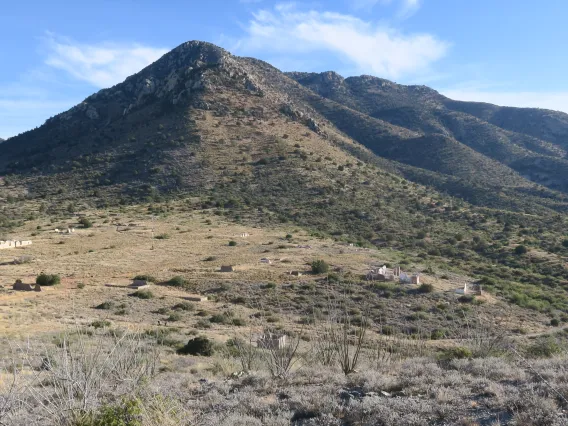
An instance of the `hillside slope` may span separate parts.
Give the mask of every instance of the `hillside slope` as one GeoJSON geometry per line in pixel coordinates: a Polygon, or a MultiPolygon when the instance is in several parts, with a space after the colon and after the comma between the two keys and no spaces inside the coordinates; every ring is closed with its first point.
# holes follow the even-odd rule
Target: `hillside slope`
{"type": "Polygon", "coordinates": [[[428,135],[438,133],[455,139],[487,157],[494,159],[520,173],[526,178],[550,188],[565,191],[568,187],[563,176],[568,170],[566,158],[566,146],[568,131],[568,115],[564,113],[526,108],[503,108],[488,104],[452,101],[426,86],[402,86],[383,79],[367,76],[344,78],[333,72],[319,73],[288,73],[289,76],[320,95],[357,110],[369,116],[428,135]],[[544,162],[551,168],[547,170],[540,166],[544,162]],[[538,171],[529,171],[532,166],[538,171]]]}
{"type": "Polygon", "coordinates": [[[391,248],[428,262],[442,263],[488,281],[486,286],[515,302],[551,312],[555,309],[568,311],[566,257],[566,196],[530,181],[520,174],[564,182],[563,161],[559,156],[538,154],[525,146],[530,137],[519,134],[523,142],[510,142],[515,134],[495,147],[488,139],[497,132],[507,132],[463,112],[443,111],[443,121],[435,108],[416,108],[413,98],[426,104],[444,101],[432,89],[400,89],[403,95],[345,96],[345,102],[321,96],[317,87],[308,88],[261,60],[236,57],[210,43],[187,42],[114,87],[96,93],[77,106],[47,121],[44,125],[0,144],[0,198],[4,204],[0,216],[1,232],[44,211],[56,216],[82,208],[186,198],[194,209],[211,209],[233,221],[265,225],[287,222],[309,229],[312,235],[326,235],[340,241],[391,248]],[[397,108],[404,104],[410,116],[418,117],[415,123],[387,117],[371,103],[386,104],[390,101],[397,108]],[[527,258],[515,253],[517,245],[535,254],[527,258]],[[476,139],[476,131],[488,132],[476,139]]]}

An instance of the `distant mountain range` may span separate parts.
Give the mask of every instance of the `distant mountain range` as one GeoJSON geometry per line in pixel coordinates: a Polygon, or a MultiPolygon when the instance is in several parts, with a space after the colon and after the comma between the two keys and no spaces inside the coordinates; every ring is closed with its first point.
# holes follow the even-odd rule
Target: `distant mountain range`
{"type": "MultiPolygon", "coordinates": [[[[43,126],[9,139],[0,145],[0,173],[20,176],[33,194],[54,196],[61,185],[71,188],[75,196],[106,193],[130,199],[158,193],[209,194],[214,188],[242,196],[242,188],[260,188],[272,175],[274,186],[284,185],[279,179],[303,184],[305,192],[322,191],[346,173],[340,165],[365,165],[460,198],[475,205],[524,211],[565,210],[568,187],[568,114],[539,109],[501,107],[483,103],[454,101],[425,86],[405,86],[371,76],[344,78],[334,72],[314,73],[285,73],[258,59],[237,57],[212,44],[194,41],[182,44],[151,65],[112,88],[101,90],[80,104],[48,120],[43,126]],[[322,177],[320,168],[325,167],[330,174],[322,177]]],[[[377,190],[370,182],[359,187],[361,191],[377,190]]],[[[280,188],[283,197],[287,188],[280,188]]]]}

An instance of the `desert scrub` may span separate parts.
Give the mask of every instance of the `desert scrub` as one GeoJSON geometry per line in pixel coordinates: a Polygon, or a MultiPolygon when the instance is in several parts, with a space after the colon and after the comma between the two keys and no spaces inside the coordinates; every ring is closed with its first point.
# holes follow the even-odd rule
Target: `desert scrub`
{"type": "Polygon", "coordinates": [[[108,310],[113,309],[115,305],[113,301],[106,301],[96,306],[95,309],[108,310]]]}
{"type": "Polygon", "coordinates": [[[76,422],[75,426],[142,426],[142,407],[140,401],[137,399],[130,399],[126,400],[123,400],[122,403],[114,405],[106,405],[100,408],[97,412],[87,415],[76,422]]]}
{"type": "Polygon", "coordinates": [[[141,299],[151,299],[155,296],[154,295],[150,290],[139,290],[135,292],[130,294],[130,296],[135,297],[141,299]]]}
{"type": "Polygon", "coordinates": [[[186,301],[173,305],[172,310],[181,311],[191,311],[195,310],[195,305],[194,305],[191,303],[186,301]]]}
{"type": "Polygon", "coordinates": [[[165,284],[170,286],[177,287],[183,287],[187,285],[187,281],[184,277],[178,276],[176,276],[165,282],[165,284]]]}
{"type": "Polygon", "coordinates": [[[203,336],[199,336],[189,340],[188,343],[177,351],[179,354],[188,355],[194,355],[209,356],[213,355],[213,344],[207,337],[203,336]]]}
{"type": "Polygon", "coordinates": [[[60,276],[58,275],[53,275],[42,273],[36,277],[36,284],[40,285],[41,286],[51,286],[56,285],[60,283],[60,276]]]}
{"type": "Polygon", "coordinates": [[[323,260],[316,260],[312,262],[311,267],[312,273],[317,274],[323,274],[328,272],[329,270],[329,265],[323,260]]]}
{"type": "Polygon", "coordinates": [[[82,218],[79,220],[79,224],[83,227],[81,228],[90,228],[93,226],[93,222],[87,218],[82,218]]]}
{"type": "Polygon", "coordinates": [[[168,322],[176,322],[181,320],[182,319],[182,315],[178,312],[172,312],[167,319],[168,322]]]}
{"type": "Polygon", "coordinates": [[[154,283],[158,281],[157,280],[154,276],[146,274],[142,274],[134,277],[133,280],[138,280],[150,282],[154,283]]]}
{"type": "Polygon", "coordinates": [[[432,284],[430,284],[422,283],[418,289],[418,291],[421,293],[430,293],[434,292],[434,288],[432,284]]]}
{"type": "Polygon", "coordinates": [[[107,328],[111,326],[111,325],[110,321],[106,320],[96,320],[91,323],[91,326],[95,328],[96,329],[103,328],[107,328]]]}

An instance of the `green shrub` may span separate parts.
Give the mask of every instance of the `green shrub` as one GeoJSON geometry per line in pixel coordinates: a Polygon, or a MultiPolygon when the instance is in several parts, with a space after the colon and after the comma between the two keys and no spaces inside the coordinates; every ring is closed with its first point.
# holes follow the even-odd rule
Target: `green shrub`
{"type": "Polygon", "coordinates": [[[207,337],[199,336],[192,339],[190,339],[186,345],[178,350],[178,354],[189,355],[194,355],[209,356],[213,355],[213,344],[207,337]]]}
{"type": "Polygon", "coordinates": [[[430,293],[434,292],[434,288],[432,284],[428,284],[424,283],[419,286],[418,291],[421,293],[430,293]]]}
{"type": "Polygon", "coordinates": [[[536,342],[527,348],[527,354],[533,357],[540,358],[549,358],[562,352],[563,349],[553,337],[550,336],[544,339],[540,339],[536,342]]]}
{"type": "Polygon", "coordinates": [[[463,347],[458,346],[458,347],[447,348],[443,350],[442,354],[440,355],[440,359],[449,361],[455,359],[463,359],[472,358],[473,355],[471,350],[469,348],[463,347]]]}
{"type": "Polygon", "coordinates": [[[232,240],[230,241],[229,241],[228,245],[231,246],[237,246],[237,242],[232,240]]]}
{"type": "Polygon", "coordinates": [[[179,321],[182,319],[182,315],[181,314],[177,312],[172,312],[167,319],[167,321],[169,321],[174,322],[179,321]]]}
{"type": "Polygon", "coordinates": [[[471,295],[463,295],[459,297],[458,300],[461,303],[472,303],[475,301],[475,297],[471,295]]]}
{"type": "Polygon", "coordinates": [[[215,314],[208,320],[212,323],[222,324],[226,324],[230,322],[230,318],[225,314],[215,314]]]}
{"type": "Polygon", "coordinates": [[[173,306],[172,309],[175,310],[188,311],[192,311],[196,308],[195,307],[192,303],[185,301],[184,301],[173,306]]]}
{"type": "Polygon", "coordinates": [[[91,326],[95,328],[95,329],[104,328],[110,327],[111,325],[110,321],[106,320],[96,320],[91,323],[91,326]]]}
{"type": "Polygon", "coordinates": [[[133,280],[140,280],[154,283],[158,281],[157,280],[154,276],[146,274],[141,274],[143,275],[138,275],[133,278],[133,280]]]}
{"type": "Polygon", "coordinates": [[[51,275],[43,273],[42,273],[36,277],[36,284],[40,285],[41,286],[52,286],[60,283],[60,276],[58,275],[51,275]]]}
{"type": "Polygon", "coordinates": [[[312,273],[317,274],[323,274],[328,272],[329,270],[329,264],[327,263],[323,260],[316,260],[311,263],[312,273]]]}
{"type": "Polygon", "coordinates": [[[83,283],[78,283],[77,286],[78,289],[82,289],[85,288],[86,285],[83,283]]]}
{"type": "Polygon", "coordinates": [[[514,253],[518,255],[526,254],[528,251],[527,247],[523,245],[519,245],[514,249],[514,253]]]}
{"type": "Polygon", "coordinates": [[[87,218],[84,217],[79,220],[79,224],[84,228],[91,228],[93,225],[93,223],[87,218]]]}
{"type": "Polygon", "coordinates": [[[110,301],[105,301],[94,308],[104,310],[109,310],[114,308],[114,302],[110,301]]]}
{"type": "Polygon", "coordinates": [[[446,335],[446,330],[436,329],[432,331],[430,336],[431,340],[436,340],[443,339],[446,335]]]}
{"type": "Polygon", "coordinates": [[[560,322],[557,318],[553,318],[552,320],[551,318],[550,325],[555,327],[559,326],[560,322]]]}
{"type": "Polygon", "coordinates": [[[153,293],[149,290],[139,290],[135,292],[130,294],[130,296],[139,298],[140,299],[151,299],[154,297],[153,293]]]}
{"type": "Polygon", "coordinates": [[[103,406],[97,412],[84,417],[75,422],[75,426],[142,426],[142,411],[140,403],[137,399],[132,399],[128,400],[123,400],[121,404],[103,406]]]}
{"type": "Polygon", "coordinates": [[[216,257],[214,256],[210,256],[206,258],[205,257],[204,261],[212,261],[216,260],[216,257]]]}
{"type": "Polygon", "coordinates": [[[170,238],[169,234],[164,233],[162,234],[157,235],[156,234],[155,239],[165,240],[163,239],[168,239],[170,238]]]}
{"type": "Polygon", "coordinates": [[[232,320],[232,324],[236,326],[244,326],[246,325],[246,321],[244,319],[240,318],[235,318],[232,320]]]}
{"type": "Polygon", "coordinates": [[[166,282],[165,284],[168,285],[176,287],[184,287],[187,283],[186,279],[183,277],[179,276],[175,276],[166,282]]]}

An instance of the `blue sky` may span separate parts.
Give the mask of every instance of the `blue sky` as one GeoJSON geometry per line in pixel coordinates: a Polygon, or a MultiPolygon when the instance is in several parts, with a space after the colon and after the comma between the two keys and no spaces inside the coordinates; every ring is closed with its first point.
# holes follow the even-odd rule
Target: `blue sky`
{"type": "Polygon", "coordinates": [[[220,45],[235,54],[263,59],[285,71],[336,71],[345,76],[371,74],[405,84],[426,84],[455,99],[483,101],[504,105],[540,107],[568,111],[568,91],[566,43],[568,39],[568,2],[563,0],[349,0],[303,1],[292,2],[267,0],[169,0],[160,2],[145,0],[101,0],[90,2],[65,0],[29,1],[3,2],[0,30],[0,137],[9,137],[42,124],[48,118],[71,107],[99,89],[115,84],[157,59],[170,49],[188,40],[205,40],[220,45]]]}

